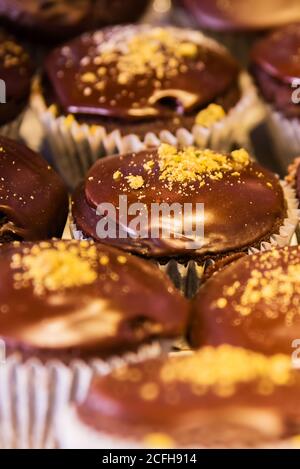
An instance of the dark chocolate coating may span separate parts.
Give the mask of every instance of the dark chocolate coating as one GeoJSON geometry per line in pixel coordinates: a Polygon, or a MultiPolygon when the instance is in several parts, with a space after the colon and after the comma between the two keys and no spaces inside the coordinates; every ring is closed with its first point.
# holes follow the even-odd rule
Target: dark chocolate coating
{"type": "Polygon", "coordinates": [[[30,241],[47,239],[55,236],[59,237],[62,233],[66,222],[68,211],[68,196],[67,191],[61,179],[42,157],[23,145],[0,136],[0,242],[15,240],[23,240],[30,241]]]}
{"type": "MultiPolygon", "coordinates": [[[[168,119],[171,123],[175,116],[195,115],[195,112],[225,95],[238,83],[239,67],[229,54],[217,45],[207,45],[206,41],[197,47],[195,56],[174,57],[170,52],[168,56],[163,46],[162,51],[168,60],[162,68],[170,74],[158,79],[154,69],[135,74],[127,83],[120,82],[120,75],[116,68],[119,62],[120,52],[107,64],[100,64],[98,59],[104,56],[98,49],[104,46],[106,40],[113,45],[120,36],[125,45],[133,32],[138,38],[142,33],[154,30],[146,26],[132,26],[109,28],[93,33],[85,34],[55,50],[47,57],[45,69],[52,88],[50,94],[54,94],[54,101],[62,112],[92,118],[113,119],[126,122],[154,121],[168,119]],[[97,89],[98,84],[105,83],[104,89],[97,89]],[[174,59],[178,64],[174,69],[174,59]],[[172,70],[168,68],[173,61],[172,70]],[[99,75],[99,69],[104,75],[99,75]]],[[[185,30],[175,30],[173,34],[176,41],[185,30]]],[[[229,101],[235,105],[236,99],[229,101]]],[[[174,30],[166,28],[166,32],[174,30]]],[[[156,64],[157,56],[153,59],[156,64]]]]}
{"type": "Polygon", "coordinates": [[[300,106],[292,101],[293,92],[296,92],[298,98],[297,88],[300,86],[292,87],[293,80],[300,79],[300,23],[293,24],[274,32],[265,38],[257,42],[254,46],[251,53],[251,66],[255,77],[261,92],[264,97],[268,102],[272,103],[275,108],[281,111],[288,117],[300,117],[300,106]]]}
{"type": "Polygon", "coordinates": [[[191,356],[169,358],[150,361],[116,371],[106,377],[95,378],[84,402],[78,405],[76,410],[80,422],[107,438],[117,438],[120,444],[127,440],[141,446],[153,443],[164,445],[151,447],[209,447],[217,445],[229,447],[262,445],[295,434],[299,428],[300,418],[299,404],[300,376],[298,371],[287,370],[290,357],[273,357],[273,364],[261,355],[252,353],[242,349],[226,348],[218,349],[206,348],[191,356]],[[270,377],[276,361],[281,368],[283,380],[274,383],[270,377]],[[259,364],[263,364],[264,368],[259,376],[259,364]],[[291,375],[287,378],[283,376],[285,372],[291,375]]]}
{"type": "Polygon", "coordinates": [[[148,0],[126,0],[126,6],[123,0],[52,0],[48,1],[42,0],[0,0],[0,23],[13,28],[19,33],[23,33],[33,40],[38,38],[45,42],[56,43],[77,35],[86,30],[92,29],[110,24],[124,23],[137,20],[145,10],[148,4],[148,0]]]}
{"type": "Polygon", "coordinates": [[[242,258],[208,280],[200,290],[194,304],[194,314],[190,329],[190,341],[193,347],[197,347],[207,344],[215,346],[222,344],[229,344],[243,347],[266,354],[283,353],[292,354],[293,350],[292,342],[300,338],[300,247],[290,247],[242,258]]]}
{"type": "MultiPolygon", "coordinates": [[[[115,207],[119,207],[119,195],[128,196],[128,206],[136,201],[147,205],[148,214],[151,214],[151,203],[193,203],[193,213],[197,203],[204,203],[205,215],[205,243],[202,248],[191,250],[183,236],[177,239],[149,238],[105,239],[101,241],[140,255],[159,258],[184,256],[184,258],[195,258],[200,261],[206,258],[243,250],[256,245],[278,231],[285,217],[286,210],[283,192],[277,177],[256,163],[251,163],[241,172],[239,177],[227,172],[221,180],[211,180],[208,176],[202,186],[197,182],[187,182],[187,186],[176,181],[171,191],[165,181],[160,180],[160,175],[157,150],[150,150],[136,154],[107,157],[96,162],[89,172],[84,185],[78,188],[73,197],[72,212],[75,223],[85,236],[97,239],[96,227],[101,217],[96,214],[96,207],[103,202],[109,202],[115,207]],[[144,178],[144,186],[135,191],[129,187],[124,191],[124,180],[129,174],[140,175],[144,178]],[[155,163],[150,173],[146,171],[142,165],[151,159],[155,163]],[[112,177],[116,171],[121,171],[123,177],[116,181],[112,177]]],[[[128,224],[134,216],[128,216],[128,224]]],[[[149,215],[149,227],[151,221],[149,215]]]]}
{"type": "Polygon", "coordinates": [[[296,190],[299,201],[300,201],[300,161],[299,159],[299,164],[297,169],[296,180],[296,190]]]}
{"type": "Polygon", "coordinates": [[[66,241],[51,241],[34,244],[28,243],[6,245],[1,248],[0,263],[0,315],[0,336],[5,342],[9,352],[21,351],[24,357],[36,356],[42,359],[56,358],[66,361],[76,357],[105,357],[134,349],[139,345],[158,337],[176,337],[184,333],[188,317],[189,305],[164,274],[153,264],[123,253],[115,249],[88,242],[66,241]]]}
{"type": "Polygon", "coordinates": [[[6,91],[5,102],[0,104],[0,125],[3,125],[11,121],[20,114],[23,109],[27,105],[31,87],[31,81],[33,73],[33,68],[28,54],[24,48],[17,42],[15,38],[4,31],[5,30],[0,29],[0,78],[5,82],[6,91]]]}
{"type": "Polygon", "coordinates": [[[300,20],[300,4],[298,0],[228,0],[224,1],[216,0],[172,0],[176,5],[187,9],[203,28],[219,31],[248,31],[263,30],[278,27],[300,20]]]}

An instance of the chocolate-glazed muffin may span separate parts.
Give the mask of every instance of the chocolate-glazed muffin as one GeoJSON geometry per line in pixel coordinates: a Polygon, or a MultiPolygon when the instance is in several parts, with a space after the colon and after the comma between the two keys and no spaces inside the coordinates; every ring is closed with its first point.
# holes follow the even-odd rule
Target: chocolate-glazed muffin
{"type": "MultiPolygon", "coordinates": [[[[75,236],[90,238],[119,247],[127,251],[156,260],[163,265],[172,259],[186,265],[192,259],[202,266],[208,260],[218,260],[223,257],[237,253],[246,252],[252,247],[260,248],[262,241],[270,241],[271,236],[280,232],[280,227],[284,225],[288,211],[287,202],[278,177],[251,160],[248,153],[242,149],[226,155],[208,150],[201,150],[191,147],[181,150],[164,143],[157,149],[119,156],[112,156],[99,160],[90,170],[83,185],[79,186],[73,197],[72,214],[75,227],[73,231],[75,236]],[[140,203],[139,211],[145,208],[147,216],[142,229],[133,223],[139,212],[130,213],[130,207],[136,208],[133,203],[140,203]],[[109,204],[116,209],[115,217],[116,231],[110,231],[105,224],[114,214],[104,211],[109,204]],[[171,204],[179,204],[181,210],[177,212],[164,212],[162,203],[172,209],[176,208],[171,204]],[[189,232],[183,230],[187,221],[192,222],[193,230],[189,232]],[[186,204],[192,204],[192,213],[186,212],[186,204]],[[121,208],[124,198],[126,211],[126,219],[121,208]],[[154,210],[158,204],[161,210],[156,217],[154,210]],[[197,204],[204,204],[204,213],[200,211],[197,204]],[[203,225],[204,231],[204,239],[202,239],[200,229],[203,225]],[[183,216],[189,217],[181,224],[183,216]],[[163,231],[164,227],[169,227],[169,232],[163,231]]],[[[276,242],[289,243],[291,235],[276,242]]]]}
{"type": "Polygon", "coordinates": [[[298,156],[300,152],[300,141],[299,137],[300,127],[299,85],[300,81],[300,23],[290,25],[271,34],[265,38],[257,42],[254,46],[251,53],[251,68],[262,97],[267,105],[268,119],[268,124],[275,147],[281,160],[286,165],[291,162],[291,158],[298,156]]]}
{"type": "Polygon", "coordinates": [[[33,73],[33,67],[28,53],[18,42],[15,38],[0,28],[0,75],[1,79],[0,114],[0,135],[3,135],[17,139],[24,111],[28,103],[31,89],[31,81],[33,73]]]}
{"type": "Polygon", "coordinates": [[[300,20],[300,5],[298,0],[267,0],[263,1],[257,0],[230,0],[223,2],[216,0],[174,0],[175,4],[184,6],[192,15],[202,28],[220,31],[252,31],[272,29],[300,20]]]}
{"type": "Polygon", "coordinates": [[[246,140],[249,128],[257,118],[253,113],[252,106],[255,95],[246,75],[242,73],[235,61],[225,49],[197,32],[179,29],[129,25],[122,27],[108,28],[81,36],[52,51],[45,63],[46,78],[43,83],[43,99],[36,100],[47,135],[54,148],[60,149],[60,159],[66,160],[66,155],[74,155],[69,158],[70,174],[64,174],[74,184],[73,172],[77,180],[99,156],[123,150],[133,151],[144,146],[157,145],[160,139],[173,141],[182,140],[187,144],[194,142],[201,145],[210,141],[213,147],[224,146],[229,149],[238,138],[246,140]],[[243,124],[237,133],[235,124],[243,118],[243,124]]]}
{"type": "Polygon", "coordinates": [[[68,197],[67,190],[61,179],[45,161],[42,157],[23,145],[4,137],[0,137],[0,244],[15,240],[28,241],[41,240],[61,236],[66,222],[68,211],[68,197]]]}
{"type": "Polygon", "coordinates": [[[300,5],[298,0],[229,0],[225,1],[213,0],[173,0],[174,5],[178,8],[178,15],[175,8],[175,21],[180,24],[191,25],[200,25],[205,31],[223,43],[244,63],[248,63],[248,56],[250,48],[254,41],[263,35],[266,31],[287,25],[296,21],[300,21],[300,5]]]}
{"type": "Polygon", "coordinates": [[[36,243],[11,243],[0,248],[0,337],[6,348],[5,366],[0,366],[1,396],[6,398],[0,400],[0,428],[5,428],[5,432],[0,432],[0,448],[38,448],[53,447],[53,423],[62,406],[81,399],[94,375],[102,374],[127,362],[135,362],[161,354],[172,339],[185,332],[188,319],[189,306],[184,298],[174,288],[168,279],[153,265],[112,248],[85,242],[55,240],[36,243]]]}
{"type": "Polygon", "coordinates": [[[0,0],[0,23],[12,28],[32,40],[40,39],[38,40],[48,43],[56,43],[77,35],[86,30],[111,24],[124,23],[137,20],[144,11],[149,3],[149,0],[126,0],[126,6],[122,0],[52,0],[48,1],[42,0],[0,0]]]}
{"type": "Polygon", "coordinates": [[[277,354],[269,357],[240,348],[225,346],[217,348],[206,347],[194,354],[186,356],[175,356],[169,359],[148,361],[139,365],[122,368],[105,377],[94,380],[84,401],[71,410],[67,410],[59,416],[57,428],[59,444],[64,448],[192,448],[239,448],[292,446],[294,437],[299,433],[300,425],[299,399],[300,375],[298,371],[292,369],[290,355],[277,354]]]}
{"type": "Polygon", "coordinates": [[[245,257],[232,264],[221,272],[210,278],[200,290],[194,304],[194,314],[190,329],[190,341],[193,347],[199,347],[203,345],[213,345],[230,344],[236,346],[242,346],[255,351],[269,355],[276,353],[283,353],[291,355],[294,349],[293,343],[299,339],[300,335],[300,246],[273,250],[245,257]]]}
{"type": "Polygon", "coordinates": [[[0,296],[0,338],[5,341],[8,355],[18,351],[24,358],[37,357],[44,361],[50,358],[60,359],[65,362],[75,358],[103,358],[136,349],[140,345],[156,338],[174,338],[184,333],[188,317],[188,306],[181,294],[176,291],[167,277],[160,273],[156,267],[144,261],[111,248],[85,241],[81,242],[60,240],[35,243],[16,243],[1,247],[0,266],[1,277],[0,296]]]}

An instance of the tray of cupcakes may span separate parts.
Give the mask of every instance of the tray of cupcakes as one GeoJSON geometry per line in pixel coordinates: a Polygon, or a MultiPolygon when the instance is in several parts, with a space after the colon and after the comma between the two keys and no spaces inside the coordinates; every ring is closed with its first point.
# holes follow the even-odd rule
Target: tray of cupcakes
{"type": "Polygon", "coordinates": [[[0,110],[0,448],[128,448],[295,448],[299,446],[300,338],[300,162],[298,90],[300,82],[300,22],[300,2],[289,0],[208,2],[204,0],[169,1],[103,0],[69,1],[9,0],[0,3],[0,78],[2,84],[0,110]],[[260,141],[255,140],[260,128],[260,141]]]}

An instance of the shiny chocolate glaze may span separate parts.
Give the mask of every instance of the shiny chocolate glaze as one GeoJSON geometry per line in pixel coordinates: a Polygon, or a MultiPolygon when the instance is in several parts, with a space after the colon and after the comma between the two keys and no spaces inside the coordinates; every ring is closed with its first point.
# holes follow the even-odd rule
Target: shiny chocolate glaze
{"type": "Polygon", "coordinates": [[[203,28],[221,31],[249,31],[262,30],[279,27],[292,22],[300,20],[300,4],[298,0],[228,0],[224,1],[216,0],[172,0],[176,5],[187,9],[203,28]]]}
{"type": "Polygon", "coordinates": [[[128,445],[157,448],[219,446],[253,446],[266,444],[297,433],[300,422],[299,402],[300,372],[290,369],[290,356],[275,356],[270,359],[243,349],[238,349],[221,347],[217,349],[205,348],[193,355],[154,360],[117,370],[108,376],[95,378],[84,402],[77,406],[78,421],[89,428],[99,432],[99,438],[103,436],[123,444],[127,441],[128,445]],[[275,383],[271,376],[278,364],[277,378],[284,376],[275,383]]]}
{"type": "MultiPolygon", "coordinates": [[[[240,174],[224,173],[222,180],[213,180],[207,175],[204,185],[199,182],[175,182],[171,190],[166,183],[160,179],[158,150],[149,150],[136,154],[107,157],[96,162],[89,172],[83,185],[78,188],[73,197],[72,213],[76,226],[86,236],[97,240],[97,223],[101,220],[101,216],[96,214],[96,209],[99,204],[105,202],[111,203],[115,208],[119,207],[119,196],[127,196],[128,205],[139,201],[147,206],[148,214],[151,214],[151,203],[192,203],[195,218],[196,203],[203,203],[205,212],[205,243],[200,249],[191,249],[189,242],[194,239],[182,236],[176,239],[172,236],[168,239],[161,237],[153,239],[149,235],[145,238],[114,238],[102,239],[102,242],[118,246],[125,250],[145,256],[160,258],[173,257],[195,258],[200,261],[206,258],[243,250],[258,244],[278,231],[285,217],[286,210],[283,192],[277,177],[256,163],[251,162],[240,174]],[[143,176],[144,184],[140,189],[135,190],[123,183],[130,174],[143,176]],[[151,172],[144,170],[144,164],[150,160],[154,162],[151,172]],[[114,180],[114,174],[119,171],[123,174],[119,180],[114,180]]],[[[147,233],[151,233],[150,228],[154,223],[149,216],[147,233]]],[[[127,231],[130,222],[134,216],[128,216],[127,231]]]]}
{"type": "MultiPolygon", "coordinates": [[[[5,82],[5,102],[1,102],[0,107],[0,125],[3,125],[11,121],[20,114],[23,109],[27,105],[31,87],[31,81],[33,73],[33,68],[28,54],[24,48],[17,42],[15,38],[0,28],[0,78],[5,82]]],[[[3,99],[3,92],[1,88],[1,99],[3,99]]]]}
{"type": "Polygon", "coordinates": [[[59,237],[62,233],[66,222],[68,210],[68,197],[67,190],[60,178],[42,157],[23,145],[0,136],[0,243],[14,239],[31,241],[46,239],[55,236],[59,237]]]}
{"type": "Polygon", "coordinates": [[[9,353],[20,351],[25,358],[35,356],[42,359],[55,358],[66,361],[78,357],[101,357],[128,351],[152,339],[159,337],[176,337],[184,333],[188,317],[189,304],[172,285],[168,278],[155,266],[134,256],[126,255],[115,249],[88,242],[66,241],[49,241],[38,243],[14,243],[1,247],[0,262],[0,336],[5,342],[9,353]]]}
{"type": "Polygon", "coordinates": [[[300,107],[298,103],[293,102],[293,94],[296,94],[296,98],[299,99],[299,84],[292,86],[295,79],[300,80],[300,23],[293,24],[274,32],[265,38],[257,42],[254,46],[251,53],[251,66],[255,77],[261,92],[265,99],[272,104],[277,109],[281,111],[288,117],[300,117],[300,107]]]}
{"type": "Polygon", "coordinates": [[[110,24],[124,23],[137,20],[145,10],[150,1],[146,0],[126,0],[126,5],[124,9],[124,0],[52,0],[48,1],[42,0],[0,0],[0,23],[12,27],[18,32],[24,33],[32,39],[40,38],[44,41],[57,43],[63,40],[74,36],[86,30],[92,29],[110,24]]]}
{"type": "MultiPolygon", "coordinates": [[[[54,93],[54,101],[62,112],[90,118],[117,119],[122,123],[136,123],[141,121],[170,120],[191,114],[229,93],[238,83],[239,67],[231,56],[221,46],[197,33],[173,28],[152,28],[148,26],[130,26],[106,29],[83,35],[55,50],[48,56],[45,67],[47,76],[51,86],[50,95],[54,93]],[[120,72],[120,60],[127,54],[123,51],[133,39],[139,39],[148,34],[157,34],[155,38],[145,41],[143,50],[137,48],[131,56],[132,63],[129,67],[123,66],[126,71],[120,72]],[[154,46],[159,43],[159,51],[151,53],[147,48],[154,46]],[[168,35],[167,39],[172,48],[168,49],[161,41],[166,40],[164,35],[168,35]],[[142,61],[150,54],[149,63],[138,68],[142,61]],[[105,61],[107,50],[113,50],[113,55],[105,61]],[[187,50],[179,54],[180,45],[187,46],[187,50]]],[[[229,106],[237,102],[230,97],[229,101],[229,106]]]]}
{"type": "Polygon", "coordinates": [[[194,314],[190,329],[190,341],[193,347],[198,347],[207,344],[215,346],[222,344],[230,344],[236,346],[242,346],[266,354],[282,353],[291,354],[294,349],[292,343],[300,337],[300,247],[290,247],[242,258],[208,280],[200,290],[194,304],[194,314]]]}

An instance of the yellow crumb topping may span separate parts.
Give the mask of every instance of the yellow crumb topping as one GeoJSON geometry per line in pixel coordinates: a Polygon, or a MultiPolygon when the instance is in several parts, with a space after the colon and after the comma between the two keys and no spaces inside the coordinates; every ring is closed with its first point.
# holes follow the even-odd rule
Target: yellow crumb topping
{"type": "Polygon", "coordinates": [[[32,283],[36,294],[42,294],[45,290],[52,291],[81,286],[93,283],[97,277],[97,272],[93,267],[91,261],[96,259],[97,254],[94,246],[90,246],[82,258],[82,251],[79,246],[73,245],[69,250],[64,243],[57,243],[57,250],[50,246],[45,248],[43,245],[34,245],[27,254],[13,256],[11,268],[16,269],[21,269],[23,273],[16,273],[14,277],[16,283],[20,286],[25,286],[30,282],[32,283]]]}
{"type": "Polygon", "coordinates": [[[174,441],[171,437],[164,433],[148,433],[143,439],[143,441],[149,449],[150,448],[156,449],[159,448],[172,448],[176,445],[174,441]]]}
{"type": "Polygon", "coordinates": [[[260,311],[270,319],[277,319],[281,313],[286,327],[293,325],[296,317],[300,315],[300,273],[299,250],[293,252],[286,249],[279,250],[281,251],[274,250],[246,259],[245,269],[249,271],[249,275],[243,284],[236,280],[232,283],[223,287],[222,297],[215,302],[214,306],[222,310],[229,302],[234,311],[244,318],[255,312],[260,311]],[[234,295],[236,300],[231,300],[234,295]],[[260,310],[259,305],[264,305],[260,310]]]}
{"type": "Polygon", "coordinates": [[[142,176],[138,176],[130,175],[125,178],[128,182],[130,187],[135,190],[137,190],[144,186],[144,180],[142,176]]]}
{"type": "Polygon", "coordinates": [[[240,348],[236,348],[228,345],[224,345],[216,348],[210,347],[204,347],[197,353],[187,356],[170,360],[165,363],[161,370],[160,375],[162,381],[167,384],[178,381],[190,384],[196,394],[202,394],[211,391],[222,397],[226,397],[235,393],[237,384],[255,382],[257,383],[257,392],[263,392],[267,387],[270,392],[277,386],[289,385],[292,381],[293,375],[290,356],[279,354],[271,356],[267,356],[240,348]]]}
{"type": "Polygon", "coordinates": [[[218,153],[208,149],[202,150],[192,147],[188,147],[184,149],[180,149],[168,144],[162,144],[158,149],[160,173],[160,180],[166,181],[171,184],[175,182],[184,182],[203,181],[204,177],[208,177],[213,180],[219,180],[223,178],[224,173],[230,173],[240,171],[247,167],[250,162],[250,155],[244,150],[238,150],[233,152],[229,155],[218,153]]]}
{"type": "Polygon", "coordinates": [[[212,103],[206,108],[200,111],[197,115],[195,121],[196,124],[206,128],[210,128],[211,127],[216,123],[223,119],[226,115],[226,114],[222,106],[212,103]]]}

